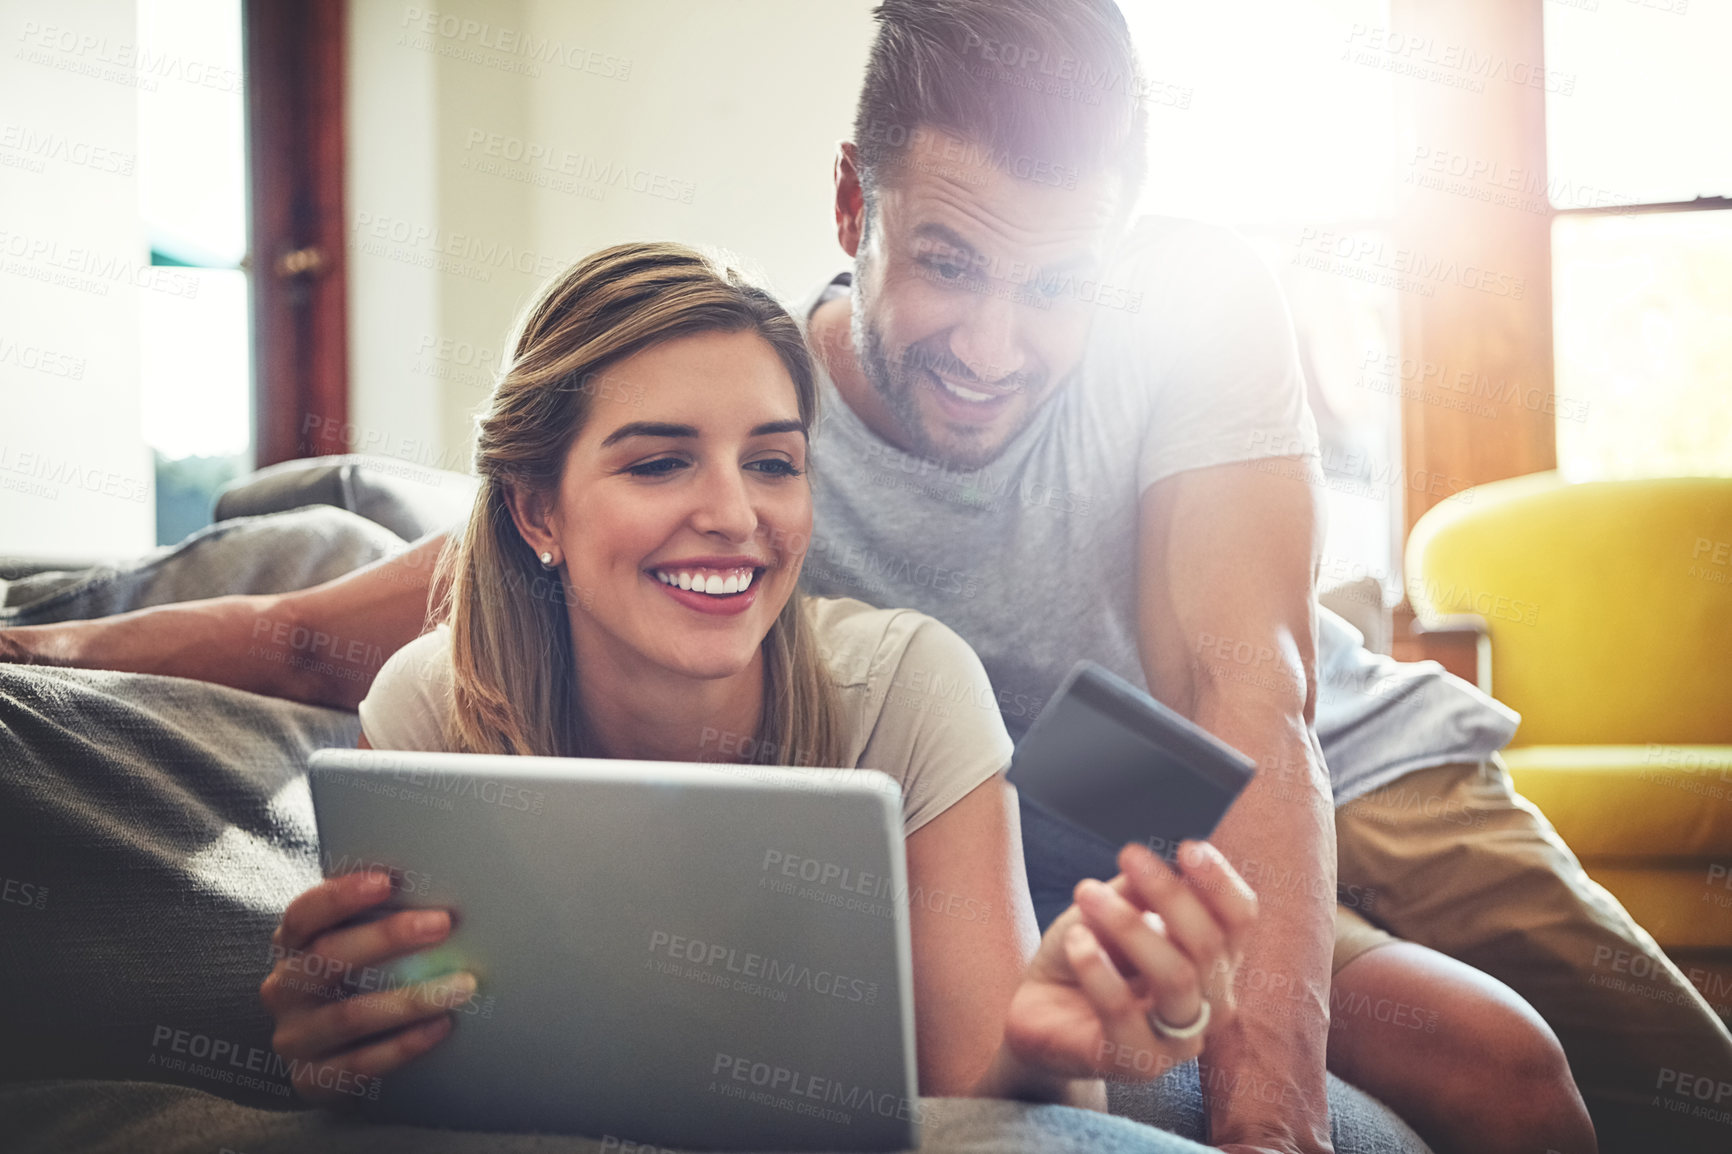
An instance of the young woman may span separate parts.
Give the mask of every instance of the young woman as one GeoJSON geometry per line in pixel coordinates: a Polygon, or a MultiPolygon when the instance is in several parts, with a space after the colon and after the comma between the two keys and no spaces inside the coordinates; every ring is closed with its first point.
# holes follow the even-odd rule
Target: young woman
{"type": "MultiPolygon", "coordinates": [[[[816,417],[814,373],[799,328],[773,299],[734,270],[677,244],[632,244],[596,252],[556,280],[530,311],[479,430],[476,459],[482,487],[463,538],[444,560],[443,621],[390,659],[360,707],[365,743],[379,748],[679,760],[752,760],[817,767],[868,765],[900,780],[910,889],[959,895],[987,916],[961,919],[918,903],[911,909],[920,1088],[926,1096],[1009,1096],[1106,1108],[1102,1076],[1148,1078],[1201,1051],[1204,1035],[1232,1020],[1232,980],[1256,906],[1252,892],[1210,845],[1186,845],[1177,874],[1141,846],[1126,846],[1112,881],[1081,883],[1073,906],[1039,937],[1025,881],[1013,793],[1001,774],[1012,752],[981,663],[962,640],[933,618],[844,599],[807,599],[795,589],[813,522],[807,435],[816,417]]],[[[331,966],[371,967],[441,942],[451,927],[446,911],[405,911],[365,924],[350,921],[388,896],[389,884],[364,874],[327,879],[292,902],[274,939],[284,956],[260,988],[303,1096],[340,1102],[353,1078],[381,1076],[440,1043],[476,981],[461,973],[421,986],[338,998],[294,980],[309,953],[331,966]]]]}

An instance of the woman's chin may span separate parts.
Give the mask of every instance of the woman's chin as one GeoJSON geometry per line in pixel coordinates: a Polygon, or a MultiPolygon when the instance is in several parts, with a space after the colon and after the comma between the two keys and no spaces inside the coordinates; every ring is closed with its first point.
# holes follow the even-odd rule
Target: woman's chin
{"type": "Polygon", "coordinates": [[[701,681],[715,680],[735,676],[743,672],[748,668],[758,649],[754,647],[741,652],[694,653],[688,647],[668,656],[661,664],[670,671],[678,675],[701,681]]]}

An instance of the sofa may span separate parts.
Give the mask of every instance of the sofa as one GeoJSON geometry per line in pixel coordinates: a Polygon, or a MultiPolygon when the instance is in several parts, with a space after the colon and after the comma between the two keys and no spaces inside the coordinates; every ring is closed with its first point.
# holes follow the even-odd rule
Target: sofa
{"type": "MultiPolygon", "coordinates": [[[[303,1109],[267,1063],[271,1028],[255,993],[270,964],[267,940],[287,901],[319,877],[319,853],[304,768],[313,749],[355,744],[356,716],[178,678],[0,664],[0,873],[12,897],[0,903],[0,1009],[8,1044],[0,1049],[0,1134],[8,1151],[212,1152],[413,1151],[438,1154],[631,1151],[629,1138],[484,1134],[365,1124],[325,1110],[303,1109]]],[[[346,457],[293,463],[245,480],[218,501],[225,518],[178,544],[130,561],[73,572],[0,565],[0,627],[75,619],[224,592],[282,591],[316,583],[406,548],[409,539],[450,526],[466,510],[473,483],[459,476],[346,457]]],[[[1207,1122],[1194,1062],[1151,1084],[1110,1086],[1111,1114],[1006,1102],[944,1099],[933,1104],[922,1150],[1162,1154],[1201,1150],[1207,1122]]],[[[1331,1075],[1329,1089],[1337,1151],[1347,1154],[1422,1154],[1426,1146],[1385,1107],[1331,1075]]]]}
{"type": "MultiPolygon", "coordinates": [[[[1409,599],[1421,624],[1476,618],[1490,649],[1481,684],[1522,716],[1522,724],[1504,758],[1518,790],[1542,810],[1587,869],[1647,929],[1718,1013],[1732,1021],[1732,478],[1679,478],[1573,484],[1550,471],[1475,487],[1469,499],[1439,503],[1416,523],[1405,552],[1409,599]]],[[[1610,980],[1634,978],[1631,959],[1595,958],[1610,980]]]]}

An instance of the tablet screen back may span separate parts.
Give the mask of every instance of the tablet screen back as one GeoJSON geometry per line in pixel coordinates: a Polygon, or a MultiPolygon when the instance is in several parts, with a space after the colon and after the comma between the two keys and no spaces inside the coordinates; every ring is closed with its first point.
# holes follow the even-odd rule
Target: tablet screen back
{"type": "Polygon", "coordinates": [[[453,908],[453,935],[437,949],[358,980],[381,989],[467,968],[480,978],[475,999],[455,1012],[455,1030],[435,1050],[380,1081],[375,1116],[476,1129],[557,1131],[664,1145],[714,1148],[887,1149],[916,1145],[917,1098],[900,793],[891,778],[871,772],[324,750],[313,758],[311,780],[327,874],[384,866],[404,879],[397,905],[453,908]]]}

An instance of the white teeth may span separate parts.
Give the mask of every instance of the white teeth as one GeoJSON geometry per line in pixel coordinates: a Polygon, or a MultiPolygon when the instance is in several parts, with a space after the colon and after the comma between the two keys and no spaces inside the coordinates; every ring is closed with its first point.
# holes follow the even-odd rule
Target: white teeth
{"type": "Polygon", "coordinates": [[[940,377],[939,380],[942,386],[952,395],[964,400],[972,402],[980,402],[994,399],[993,394],[981,392],[964,388],[940,377]]]}
{"type": "Polygon", "coordinates": [[[751,586],[755,577],[755,569],[735,570],[725,575],[681,572],[676,576],[670,572],[661,570],[652,571],[659,581],[674,587],[719,596],[723,596],[743,592],[751,586]]]}

